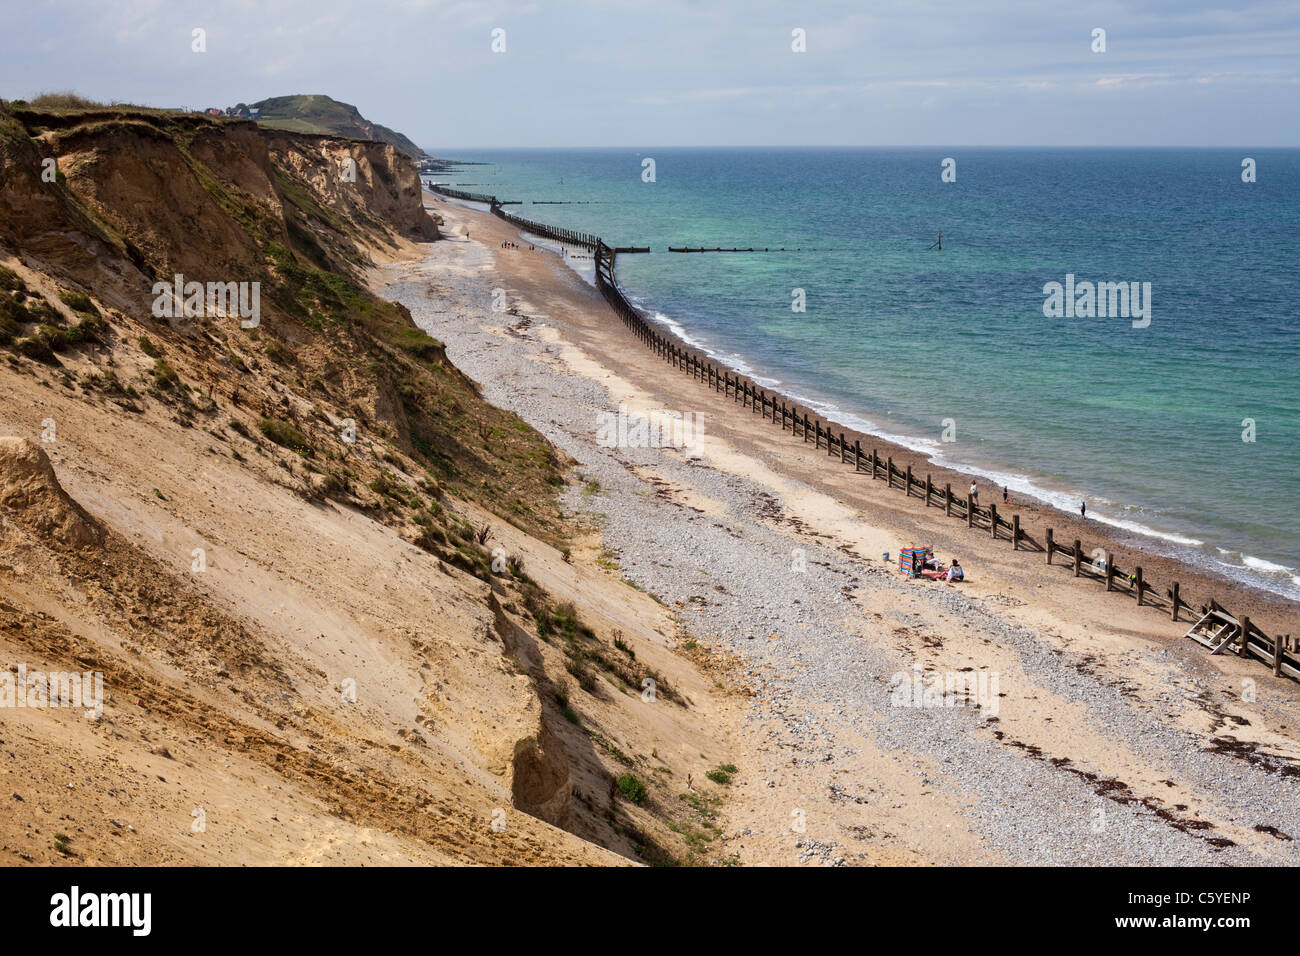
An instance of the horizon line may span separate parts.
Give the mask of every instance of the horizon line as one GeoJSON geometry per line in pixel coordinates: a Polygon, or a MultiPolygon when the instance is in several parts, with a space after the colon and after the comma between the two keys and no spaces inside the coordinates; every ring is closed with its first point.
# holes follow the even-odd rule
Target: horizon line
{"type": "MultiPolygon", "coordinates": [[[[697,149],[775,149],[798,150],[859,149],[1024,149],[1052,150],[1083,149],[1109,150],[1132,149],[1216,149],[1231,150],[1252,149],[1256,150],[1269,149],[1300,150],[1300,142],[1294,144],[1251,145],[1239,144],[1218,145],[1202,144],[1117,144],[1113,145],[1085,144],[842,144],[786,145],[759,144],[725,145],[716,144],[635,146],[631,145],[490,145],[439,147],[445,151],[465,151],[486,150],[501,151],[535,149],[594,150],[697,149]]],[[[436,158],[433,148],[421,146],[425,151],[436,158]]]]}

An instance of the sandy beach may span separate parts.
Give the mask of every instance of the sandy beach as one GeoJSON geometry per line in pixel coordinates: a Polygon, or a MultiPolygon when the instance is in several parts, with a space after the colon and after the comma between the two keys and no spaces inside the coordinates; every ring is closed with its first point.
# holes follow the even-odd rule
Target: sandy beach
{"type": "MultiPolygon", "coordinates": [[[[726,849],[742,864],[1244,864],[1300,862],[1294,838],[1300,811],[1299,687],[1255,661],[1215,655],[1183,636],[1189,625],[1047,564],[1042,554],[1014,550],[837,462],[663,363],[639,343],[593,289],[551,252],[530,248],[513,227],[483,212],[425,194],[448,239],[419,247],[422,259],[386,265],[374,275],[375,290],[402,303],[494,403],[516,412],[580,464],[566,504],[593,528],[593,546],[573,560],[627,579],[661,601],[676,620],[678,654],[708,648],[738,663],[749,689],[718,712],[719,727],[737,733],[736,778],[726,810],[726,849]],[[599,415],[694,413],[701,436],[691,449],[611,447],[599,440],[599,415]],[[923,543],[967,568],[963,585],[907,580],[881,557],[923,543]]],[[[1177,579],[1193,604],[1214,596],[1231,609],[1241,607],[1268,633],[1295,633],[1298,608],[1135,549],[1067,516],[1018,500],[1010,509],[1037,538],[1049,523],[1062,543],[1077,537],[1113,552],[1121,568],[1139,564],[1159,587],[1177,579]]],[[[964,491],[969,478],[924,465],[917,455],[864,436],[865,446],[964,491]]]]}

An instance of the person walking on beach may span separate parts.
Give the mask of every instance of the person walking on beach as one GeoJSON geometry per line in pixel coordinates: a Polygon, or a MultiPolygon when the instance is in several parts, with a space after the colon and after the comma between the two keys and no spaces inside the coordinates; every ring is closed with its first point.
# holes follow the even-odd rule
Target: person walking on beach
{"type": "Polygon", "coordinates": [[[1080,510],[1081,518],[1086,519],[1086,501],[1081,501],[1080,510]]]}
{"type": "Polygon", "coordinates": [[[972,502],[978,503],[978,490],[976,482],[972,481],[969,492],[972,502]]]}
{"type": "Polygon", "coordinates": [[[1009,491],[1008,487],[1004,485],[1003,492],[1004,499],[1004,503],[1009,503],[1009,491]]]}

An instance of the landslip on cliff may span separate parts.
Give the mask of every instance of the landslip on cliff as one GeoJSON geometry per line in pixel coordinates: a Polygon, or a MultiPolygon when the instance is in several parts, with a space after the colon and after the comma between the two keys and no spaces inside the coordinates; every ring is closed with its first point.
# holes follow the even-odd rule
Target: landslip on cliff
{"type": "Polygon", "coordinates": [[[0,755],[5,767],[0,862],[105,864],[234,863],[705,863],[726,795],[704,773],[728,759],[726,672],[698,648],[683,656],[671,616],[657,603],[581,557],[584,535],[556,503],[571,463],[525,422],[489,404],[402,308],[366,292],[362,277],[372,264],[439,238],[410,159],[392,145],[268,129],[249,122],[130,108],[56,110],[0,106],[0,755]]]}

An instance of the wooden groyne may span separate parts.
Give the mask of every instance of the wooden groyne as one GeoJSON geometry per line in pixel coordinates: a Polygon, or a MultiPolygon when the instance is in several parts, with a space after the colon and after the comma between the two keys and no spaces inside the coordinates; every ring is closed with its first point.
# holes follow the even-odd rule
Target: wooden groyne
{"type": "Polygon", "coordinates": [[[761,248],[751,247],[747,248],[701,247],[675,247],[669,246],[668,251],[672,253],[739,253],[804,251],[798,248],[789,250],[784,247],[774,248],[767,247],[761,248]]]}
{"type": "MultiPolygon", "coordinates": [[[[1235,616],[1212,598],[1197,606],[1190,603],[1178,580],[1163,588],[1148,579],[1140,565],[1125,570],[1116,563],[1112,553],[1101,548],[1089,549],[1078,537],[1063,545],[1049,525],[1040,541],[1025,531],[1019,514],[1003,515],[994,502],[983,508],[971,496],[954,493],[949,482],[939,488],[927,472],[923,480],[911,464],[895,463],[892,457],[881,458],[875,448],[864,450],[859,439],[848,441],[843,430],[837,430],[790,403],[688,349],[647,320],[621,291],[613,274],[618,253],[649,251],[648,247],[609,247],[599,237],[530,221],[505,212],[492,196],[473,200],[489,204],[493,214],[529,233],[594,250],[596,287],[606,302],[643,344],[674,369],[707,386],[818,449],[825,448],[828,456],[912,498],[921,498],[926,508],[941,508],[946,518],[965,523],[968,529],[1008,543],[1013,550],[1042,553],[1047,564],[1134,600],[1137,605],[1168,613],[1173,621],[1189,620],[1193,627],[1184,635],[1210,647],[1213,654],[1228,652],[1262,661],[1277,675],[1300,680],[1300,642],[1290,635],[1269,636],[1253,624],[1248,616],[1235,616]]],[[[451,193],[435,186],[433,192],[451,193]]]]}
{"type": "Polygon", "coordinates": [[[438,185],[430,185],[426,187],[431,191],[444,196],[460,200],[480,203],[492,206],[499,204],[495,196],[470,192],[438,185]]]}

